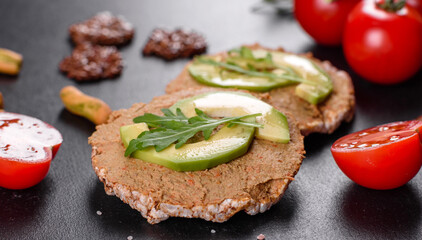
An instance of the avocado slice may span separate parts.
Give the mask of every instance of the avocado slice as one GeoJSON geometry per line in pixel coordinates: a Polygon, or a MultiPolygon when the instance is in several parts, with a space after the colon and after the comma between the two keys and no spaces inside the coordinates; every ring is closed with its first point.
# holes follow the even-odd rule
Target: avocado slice
{"type": "MultiPolygon", "coordinates": [[[[327,96],[331,93],[333,88],[333,84],[331,78],[319,67],[312,61],[307,58],[297,55],[280,52],[274,52],[273,55],[273,61],[280,65],[287,66],[294,70],[297,74],[308,81],[307,83],[302,83],[296,86],[295,93],[298,96],[304,99],[312,104],[317,104],[325,100],[327,96]]],[[[261,55],[265,53],[258,53],[259,50],[253,54],[261,55]]]]}
{"type": "Polygon", "coordinates": [[[290,139],[290,136],[288,124],[286,117],[280,112],[268,104],[246,93],[236,92],[211,92],[180,100],[170,108],[174,113],[178,107],[188,118],[196,115],[194,108],[200,109],[209,116],[214,117],[232,117],[258,113],[262,113],[262,116],[256,117],[256,121],[264,125],[264,127],[257,129],[256,134],[257,138],[283,143],[288,143],[290,139]]]}
{"type": "MultiPolygon", "coordinates": [[[[327,96],[331,93],[333,88],[332,81],[328,75],[311,60],[305,57],[283,52],[271,51],[261,49],[257,50],[252,50],[253,58],[228,57],[226,60],[235,64],[243,68],[255,68],[254,70],[264,69],[263,71],[280,75],[286,72],[294,76],[297,76],[306,80],[306,82],[298,84],[295,91],[296,95],[313,104],[317,104],[325,100],[327,96]],[[253,59],[264,59],[269,57],[269,53],[272,61],[262,62],[253,61],[253,59]]],[[[197,81],[206,85],[227,88],[236,88],[262,92],[297,83],[287,79],[276,79],[265,77],[250,76],[242,73],[224,70],[220,67],[200,62],[194,61],[188,68],[190,75],[197,81]]],[[[222,62],[222,57],[214,57],[211,59],[222,62]]]]}
{"type": "Polygon", "coordinates": [[[220,68],[207,64],[193,62],[188,68],[190,75],[197,81],[203,84],[216,87],[229,88],[236,88],[249,90],[259,92],[265,92],[275,88],[293,84],[287,80],[277,80],[261,77],[253,77],[242,74],[230,72],[222,72],[220,68]]]}
{"type": "Polygon", "coordinates": [[[145,131],[149,131],[149,129],[146,123],[139,123],[135,124],[127,125],[120,127],[120,133],[121,139],[126,149],[132,139],[136,139],[141,133],[145,131]]]}
{"type": "MultiPolygon", "coordinates": [[[[136,151],[131,155],[135,158],[145,161],[161,165],[177,171],[196,171],[211,168],[220,164],[228,162],[245,154],[253,139],[255,128],[237,125],[229,128],[226,126],[222,127],[218,132],[214,134],[207,140],[186,144],[177,150],[174,143],[162,151],[158,152],[152,147],[136,151]]],[[[136,138],[144,131],[149,130],[145,123],[139,123],[137,124],[128,125],[120,127],[120,133],[123,144],[126,148],[130,141],[136,138]]]]}

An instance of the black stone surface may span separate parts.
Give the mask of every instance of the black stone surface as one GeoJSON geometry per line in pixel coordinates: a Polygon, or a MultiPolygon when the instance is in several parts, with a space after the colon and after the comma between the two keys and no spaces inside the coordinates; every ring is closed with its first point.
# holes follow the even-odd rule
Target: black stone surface
{"type": "Polygon", "coordinates": [[[0,0],[0,46],[11,49],[23,54],[24,62],[20,75],[16,77],[0,76],[0,91],[4,94],[6,110],[36,117],[51,124],[61,131],[65,141],[52,164],[49,174],[40,184],[30,189],[15,191],[0,188],[0,239],[126,239],[129,235],[136,239],[255,239],[261,233],[269,239],[422,239],[422,173],[403,187],[388,191],[378,191],[366,189],[351,182],[337,167],[329,151],[331,144],[338,138],[348,133],[379,124],[401,120],[413,119],[422,114],[422,72],[403,84],[392,86],[381,86],[368,83],[352,72],[345,61],[341,48],[327,48],[316,45],[301,29],[293,17],[252,13],[251,8],[259,0],[213,0],[207,1],[185,0],[170,1],[156,0],[139,1],[135,0],[97,0],[93,1],[77,0],[32,1],[16,0],[0,0]],[[195,219],[173,218],[156,225],[149,225],[141,215],[115,197],[107,196],[91,167],[90,158],[91,149],[86,140],[94,130],[93,124],[64,110],[58,93],[63,86],[74,85],[86,93],[101,98],[114,109],[127,108],[137,101],[149,102],[154,96],[164,94],[165,85],[179,73],[188,60],[166,61],[153,57],[143,57],[140,51],[153,28],[162,26],[172,28],[182,26],[194,29],[205,35],[208,41],[210,53],[223,51],[241,44],[258,42],[269,47],[283,46],[286,50],[299,53],[311,51],[318,58],[331,61],[336,66],[350,72],[355,85],[357,102],[355,119],[350,124],[344,124],[332,135],[311,135],[305,140],[307,156],[295,180],[279,203],[266,212],[255,216],[239,213],[227,222],[221,224],[195,219]],[[79,84],[67,78],[58,71],[58,65],[62,58],[70,54],[72,47],[67,31],[68,25],[88,18],[103,10],[123,15],[135,25],[136,33],[131,44],[120,49],[126,65],[120,78],[92,83],[79,84]]]}

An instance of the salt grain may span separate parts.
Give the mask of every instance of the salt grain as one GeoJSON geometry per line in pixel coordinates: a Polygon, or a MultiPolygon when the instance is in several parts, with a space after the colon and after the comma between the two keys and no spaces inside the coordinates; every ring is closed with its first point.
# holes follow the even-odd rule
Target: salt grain
{"type": "Polygon", "coordinates": [[[213,233],[213,234],[217,232],[215,231],[217,230],[211,229],[211,233],[213,233]]]}
{"type": "Polygon", "coordinates": [[[128,235],[127,240],[133,240],[133,236],[129,236],[128,235]]]}
{"type": "Polygon", "coordinates": [[[102,214],[102,212],[100,211],[95,212],[97,213],[97,215],[101,216],[102,214]]]}

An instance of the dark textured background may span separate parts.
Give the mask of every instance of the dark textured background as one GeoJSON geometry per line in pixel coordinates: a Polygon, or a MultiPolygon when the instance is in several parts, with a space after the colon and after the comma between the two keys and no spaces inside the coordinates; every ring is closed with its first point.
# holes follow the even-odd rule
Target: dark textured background
{"type": "Polygon", "coordinates": [[[257,14],[251,12],[251,8],[259,0],[242,0],[232,1],[220,0],[198,1],[193,0],[163,1],[154,0],[144,1],[102,1],[68,0],[42,1],[0,0],[0,46],[11,49],[23,54],[25,60],[19,77],[0,76],[0,91],[4,94],[6,110],[36,117],[50,123],[61,131],[64,141],[47,177],[38,185],[27,190],[13,191],[0,188],[0,239],[125,239],[129,236],[139,239],[254,239],[262,232],[269,239],[401,239],[422,239],[421,207],[422,201],[422,173],[418,174],[411,182],[400,188],[389,191],[376,191],[363,188],[351,182],[337,167],[329,151],[331,144],[339,137],[357,130],[392,121],[412,119],[421,114],[422,72],[403,84],[392,86],[378,86],[366,82],[354,74],[347,65],[340,48],[326,48],[316,45],[300,28],[295,19],[274,14],[257,14]],[[152,57],[147,58],[140,55],[140,50],[152,29],[158,26],[176,27],[183,26],[198,30],[206,36],[209,44],[209,53],[219,52],[246,43],[258,42],[269,47],[282,46],[289,51],[300,53],[311,51],[318,58],[331,61],[334,65],[351,73],[355,85],[357,102],[355,120],[348,124],[343,124],[332,136],[312,135],[305,140],[307,156],[295,180],[279,203],[266,212],[255,216],[239,213],[225,223],[219,224],[196,219],[173,218],[156,225],[149,225],[141,215],[115,197],[107,196],[90,165],[90,147],[86,140],[94,130],[93,124],[64,110],[58,95],[61,88],[66,85],[75,85],[86,93],[101,98],[114,109],[127,108],[138,101],[149,102],[154,96],[164,94],[165,85],[179,73],[188,60],[168,62],[152,57]],[[123,15],[134,24],[137,33],[131,44],[121,49],[125,64],[123,74],[117,79],[85,84],[78,84],[62,75],[58,70],[58,64],[62,58],[70,54],[72,47],[66,30],[70,24],[86,19],[103,9],[123,15]],[[95,214],[98,210],[102,212],[101,216],[95,214]],[[213,235],[211,229],[217,230],[213,235]]]}

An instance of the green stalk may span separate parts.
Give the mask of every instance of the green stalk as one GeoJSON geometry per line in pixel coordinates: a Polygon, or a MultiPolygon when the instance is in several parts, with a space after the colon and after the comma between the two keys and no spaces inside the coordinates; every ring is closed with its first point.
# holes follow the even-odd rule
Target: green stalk
{"type": "Polygon", "coordinates": [[[404,7],[406,2],[405,0],[396,1],[392,0],[385,0],[385,1],[381,3],[377,3],[377,6],[382,9],[388,12],[393,12],[393,13],[398,11],[404,7]]]}

